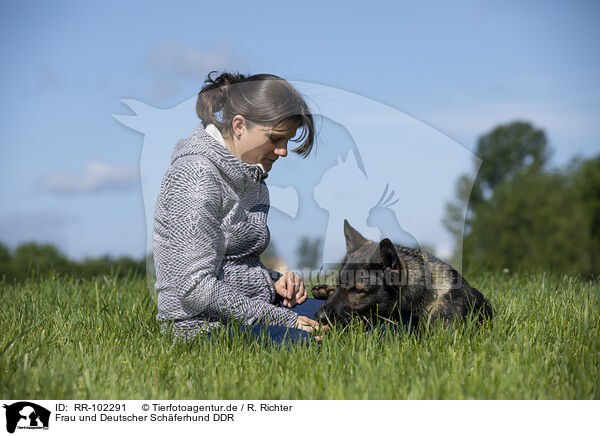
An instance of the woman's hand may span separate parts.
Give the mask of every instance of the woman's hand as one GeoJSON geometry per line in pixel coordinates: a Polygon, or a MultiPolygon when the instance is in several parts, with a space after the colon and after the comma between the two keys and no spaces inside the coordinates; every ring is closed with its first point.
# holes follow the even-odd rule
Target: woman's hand
{"type": "Polygon", "coordinates": [[[303,303],[307,297],[307,293],[305,289],[303,280],[299,275],[292,272],[286,272],[281,278],[274,283],[276,293],[283,298],[283,306],[290,308],[303,303]]]}
{"type": "Polygon", "coordinates": [[[327,326],[321,325],[317,321],[312,319],[305,316],[298,316],[297,325],[296,323],[296,328],[306,331],[314,335],[315,339],[320,342],[322,338],[321,334],[326,330],[327,330],[327,326]],[[314,334],[320,334],[317,336],[314,334]]]}

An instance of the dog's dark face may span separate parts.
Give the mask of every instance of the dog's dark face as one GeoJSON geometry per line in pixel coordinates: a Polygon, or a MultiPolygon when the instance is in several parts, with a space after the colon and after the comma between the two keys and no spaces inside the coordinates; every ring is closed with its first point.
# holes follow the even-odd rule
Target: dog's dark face
{"type": "Polygon", "coordinates": [[[344,231],[346,238],[347,254],[343,265],[337,279],[337,286],[334,292],[327,300],[315,315],[318,321],[325,323],[332,323],[347,324],[352,317],[395,319],[397,315],[400,289],[403,277],[406,277],[406,269],[390,240],[385,239],[378,244],[365,239],[345,221],[344,231]]]}

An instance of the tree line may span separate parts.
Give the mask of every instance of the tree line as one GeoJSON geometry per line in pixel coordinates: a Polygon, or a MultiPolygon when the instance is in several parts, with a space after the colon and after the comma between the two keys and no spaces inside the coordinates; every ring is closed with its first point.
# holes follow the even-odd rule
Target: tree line
{"type": "Polygon", "coordinates": [[[463,268],[504,269],[527,271],[545,270],[560,273],[573,273],[594,276],[600,275],[600,155],[589,159],[575,158],[563,168],[549,168],[548,163],[552,152],[548,144],[546,133],[527,122],[514,122],[498,126],[479,138],[475,153],[481,160],[474,159],[472,173],[462,175],[456,183],[456,200],[446,205],[444,224],[456,239],[458,248],[462,245],[463,268]]]}
{"type": "Polygon", "coordinates": [[[105,275],[121,277],[132,276],[146,276],[146,259],[136,260],[126,256],[115,258],[107,255],[94,258],[86,258],[81,261],[75,261],[68,258],[51,244],[44,244],[29,242],[20,245],[13,251],[0,242],[0,280],[13,281],[22,281],[28,278],[42,277],[54,273],[65,275],[71,275],[82,278],[90,278],[105,275]]]}

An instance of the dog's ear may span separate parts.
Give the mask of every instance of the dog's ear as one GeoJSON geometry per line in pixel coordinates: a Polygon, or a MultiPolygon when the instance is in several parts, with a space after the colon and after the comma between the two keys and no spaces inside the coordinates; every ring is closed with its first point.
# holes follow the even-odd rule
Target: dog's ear
{"type": "Polygon", "coordinates": [[[400,279],[402,284],[406,284],[407,272],[407,268],[405,263],[398,254],[394,245],[388,238],[384,238],[379,244],[377,252],[379,256],[377,260],[385,268],[389,268],[400,273],[400,279]]]}
{"type": "Polygon", "coordinates": [[[345,218],[344,223],[344,232],[346,243],[346,248],[348,252],[352,252],[359,248],[363,245],[369,241],[365,238],[349,224],[345,218]]]}

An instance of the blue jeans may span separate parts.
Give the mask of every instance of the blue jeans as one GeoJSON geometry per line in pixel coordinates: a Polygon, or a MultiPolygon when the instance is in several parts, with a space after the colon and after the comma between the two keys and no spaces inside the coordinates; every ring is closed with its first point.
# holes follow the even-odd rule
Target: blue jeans
{"type": "MultiPolygon", "coordinates": [[[[271,343],[288,346],[292,344],[306,343],[311,339],[312,335],[306,331],[282,326],[272,326],[258,325],[252,326],[245,325],[235,328],[229,326],[229,337],[240,334],[247,334],[251,335],[253,339],[258,339],[263,338],[271,343]]],[[[290,310],[296,313],[300,316],[305,316],[315,320],[315,314],[325,301],[311,298],[307,298],[303,303],[288,310],[290,310]]]]}

